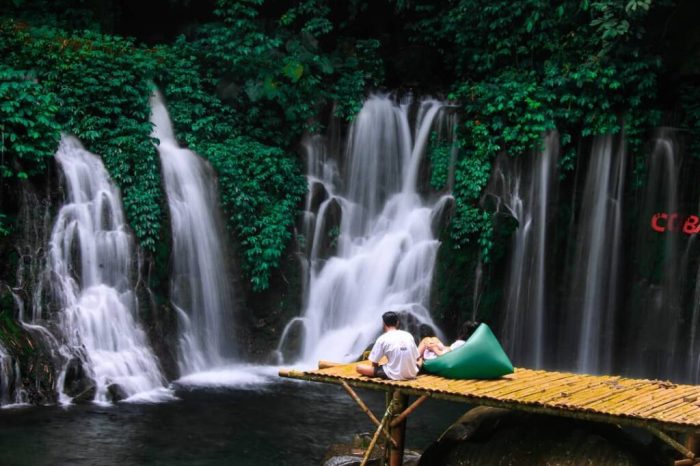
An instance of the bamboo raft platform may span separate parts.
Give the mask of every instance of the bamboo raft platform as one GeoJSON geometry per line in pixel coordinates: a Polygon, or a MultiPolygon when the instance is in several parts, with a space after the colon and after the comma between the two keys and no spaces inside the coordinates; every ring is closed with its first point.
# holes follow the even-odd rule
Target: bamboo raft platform
{"type": "Polygon", "coordinates": [[[517,368],[514,373],[496,380],[455,380],[427,374],[418,376],[415,380],[397,381],[365,377],[355,372],[356,363],[348,364],[329,363],[321,361],[318,370],[302,371],[284,368],[278,372],[281,377],[341,385],[378,428],[366,456],[366,461],[381,434],[390,445],[390,466],[400,465],[402,460],[406,418],[424,402],[430,398],[551,415],[646,429],[679,452],[684,458],[674,462],[676,466],[700,464],[700,386],[675,384],[667,381],[634,379],[615,376],[598,376],[517,368]],[[354,391],[352,387],[383,391],[387,393],[387,410],[381,423],[354,391]],[[411,405],[407,404],[409,395],[419,397],[411,405]]]}

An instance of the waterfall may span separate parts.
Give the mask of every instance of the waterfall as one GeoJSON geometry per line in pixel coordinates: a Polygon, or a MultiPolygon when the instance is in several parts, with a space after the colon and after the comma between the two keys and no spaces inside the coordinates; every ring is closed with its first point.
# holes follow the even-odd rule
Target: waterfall
{"type": "Polygon", "coordinates": [[[693,383],[698,384],[700,381],[700,348],[698,348],[697,333],[698,335],[698,327],[700,324],[700,264],[698,264],[698,268],[696,274],[694,291],[692,296],[693,300],[693,305],[691,325],[690,329],[691,333],[690,338],[690,346],[688,362],[688,370],[689,378],[693,383]]]}
{"type": "Polygon", "coordinates": [[[294,319],[285,330],[285,337],[292,325],[303,325],[301,356],[304,363],[313,364],[322,358],[343,361],[354,359],[372,342],[381,326],[380,315],[387,310],[404,311],[409,318],[421,322],[432,322],[427,310],[434,262],[439,244],[430,227],[437,201],[425,202],[417,192],[421,163],[430,135],[442,107],[442,103],[427,99],[418,106],[413,133],[409,118],[411,103],[406,101],[398,105],[388,96],[373,96],[367,100],[351,126],[343,165],[339,164],[326,152],[322,139],[314,138],[306,143],[308,179],[310,187],[304,226],[309,275],[304,311],[301,318],[294,319]],[[345,176],[339,173],[338,166],[344,167],[345,176]]]}
{"type": "Polygon", "coordinates": [[[163,387],[163,379],[156,358],[148,346],[146,336],[136,319],[137,305],[132,285],[133,241],[124,219],[119,191],[113,186],[100,159],[84,149],[74,137],[63,137],[55,157],[64,175],[67,191],[67,202],[59,211],[51,234],[49,246],[49,265],[56,295],[61,304],[60,325],[69,350],[80,357],[96,385],[95,401],[107,401],[115,383],[128,398],[163,387]]]}
{"type": "Polygon", "coordinates": [[[612,136],[608,135],[594,140],[585,184],[576,240],[573,268],[573,281],[570,286],[570,326],[567,335],[573,345],[576,369],[584,372],[599,373],[611,370],[615,332],[615,318],[618,307],[618,278],[621,271],[622,209],[626,168],[626,157],[623,141],[615,151],[612,136]]]}
{"type": "MultiPolygon", "coordinates": [[[[639,285],[640,303],[635,311],[638,315],[636,328],[631,343],[632,352],[627,362],[636,374],[651,375],[655,377],[675,377],[685,367],[677,360],[682,342],[678,342],[683,312],[682,291],[685,278],[691,280],[691,271],[686,271],[681,258],[682,243],[687,237],[670,225],[673,221],[668,222],[669,231],[659,233],[652,230],[648,223],[653,214],[660,212],[679,215],[679,182],[682,158],[671,132],[667,130],[661,130],[655,139],[653,149],[649,154],[648,173],[641,214],[645,224],[638,237],[636,256],[642,278],[639,285]]],[[[689,346],[693,347],[694,337],[688,334],[689,346]]],[[[688,307],[694,307],[689,302],[688,307]]]]}
{"type": "Polygon", "coordinates": [[[18,387],[13,387],[14,377],[15,373],[12,358],[1,344],[0,347],[0,406],[16,403],[19,401],[12,398],[12,394],[18,392],[18,387]]]}
{"type": "Polygon", "coordinates": [[[512,237],[503,310],[503,341],[506,349],[518,364],[539,368],[544,365],[547,345],[546,330],[549,315],[546,297],[547,279],[546,257],[550,251],[548,245],[549,230],[548,225],[551,218],[550,206],[553,202],[558,178],[557,170],[558,138],[557,133],[551,133],[543,140],[543,150],[524,160],[520,157],[513,158],[503,154],[497,162],[487,194],[495,197],[497,214],[503,209],[519,223],[512,237]]]}
{"type": "Polygon", "coordinates": [[[159,140],[158,147],[169,208],[172,231],[172,256],[171,301],[179,316],[180,336],[178,361],[181,374],[196,372],[223,365],[234,358],[236,346],[234,342],[232,281],[226,265],[226,249],[223,242],[224,231],[218,207],[219,203],[213,169],[200,157],[191,151],[179,147],[162,97],[157,93],[151,100],[152,110],[153,136],[159,140]]]}

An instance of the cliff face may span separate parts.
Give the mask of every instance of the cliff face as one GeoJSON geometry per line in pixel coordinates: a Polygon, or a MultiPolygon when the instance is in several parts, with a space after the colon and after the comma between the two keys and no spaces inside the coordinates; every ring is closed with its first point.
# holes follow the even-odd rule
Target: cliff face
{"type": "Polygon", "coordinates": [[[56,310],[50,308],[50,293],[46,273],[47,242],[50,231],[55,199],[61,198],[54,167],[50,167],[40,187],[28,181],[3,182],[2,210],[11,212],[15,218],[16,227],[11,235],[0,240],[0,253],[5,259],[0,267],[0,345],[4,347],[10,361],[4,374],[4,382],[10,402],[27,402],[35,404],[53,403],[57,400],[56,379],[61,359],[58,353],[58,343],[48,329],[31,324],[46,317],[56,310]]]}

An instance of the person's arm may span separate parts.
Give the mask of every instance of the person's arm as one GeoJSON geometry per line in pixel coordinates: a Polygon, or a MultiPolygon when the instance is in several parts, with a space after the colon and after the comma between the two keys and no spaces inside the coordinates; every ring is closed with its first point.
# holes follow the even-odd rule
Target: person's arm
{"type": "Polygon", "coordinates": [[[356,371],[361,374],[366,376],[373,377],[376,373],[376,369],[379,365],[379,361],[384,354],[383,345],[379,342],[375,342],[371,351],[367,359],[371,362],[371,365],[365,364],[364,363],[356,365],[356,371]]]}
{"type": "Polygon", "coordinates": [[[384,355],[384,347],[381,341],[377,340],[375,343],[368,357],[368,359],[373,365],[375,367],[379,366],[379,362],[384,355]]]}
{"type": "Polygon", "coordinates": [[[430,350],[439,356],[444,354],[450,351],[451,349],[452,348],[446,346],[437,338],[433,338],[428,346],[430,350]]]}
{"type": "Polygon", "coordinates": [[[417,348],[418,354],[418,356],[416,360],[418,367],[422,367],[422,365],[424,360],[423,355],[425,350],[428,346],[428,338],[423,338],[419,344],[417,348]]]}
{"type": "Polygon", "coordinates": [[[423,354],[423,353],[428,346],[428,340],[429,339],[425,338],[423,339],[422,339],[418,346],[418,349],[419,359],[422,358],[423,354]]]}

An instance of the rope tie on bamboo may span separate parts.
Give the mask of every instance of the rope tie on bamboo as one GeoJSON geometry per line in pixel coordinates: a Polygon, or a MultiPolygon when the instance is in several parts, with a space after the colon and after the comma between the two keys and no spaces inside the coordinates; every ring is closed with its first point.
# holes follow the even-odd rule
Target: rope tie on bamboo
{"type": "MultiPolygon", "coordinates": [[[[358,404],[361,409],[370,419],[376,426],[380,426],[380,422],[372,412],[369,408],[357,394],[350,386],[347,382],[343,381],[341,385],[355,402],[358,404]]],[[[390,435],[386,427],[386,425],[382,430],[384,437],[390,441],[395,448],[398,448],[398,444],[390,435]]]]}

